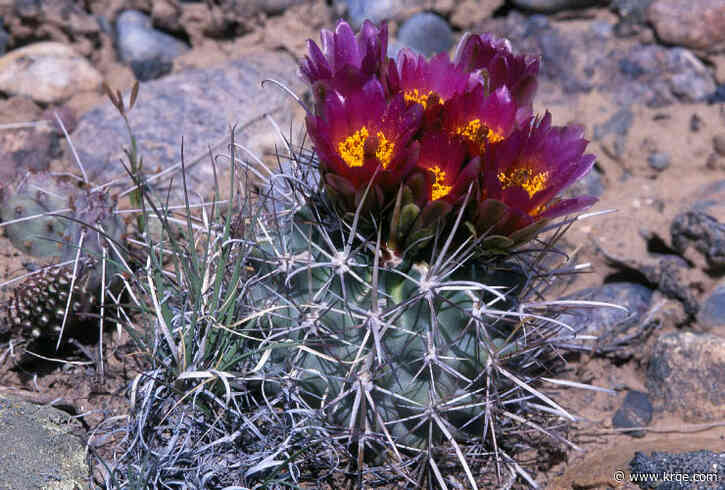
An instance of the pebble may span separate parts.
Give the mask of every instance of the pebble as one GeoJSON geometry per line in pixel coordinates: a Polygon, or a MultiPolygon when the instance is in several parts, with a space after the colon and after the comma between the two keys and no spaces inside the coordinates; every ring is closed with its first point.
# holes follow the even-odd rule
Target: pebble
{"type": "Polygon", "coordinates": [[[522,9],[529,10],[540,13],[553,13],[564,10],[583,8],[597,4],[597,0],[512,0],[514,5],[522,9]]]}
{"type": "Polygon", "coordinates": [[[0,19],[0,56],[4,55],[6,51],[6,47],[9,40],[10,40],[10,36],[2,24],[2,19],[0,19]]]}
{"type": "Polygon", "coordinates": [[[149,17],[141,12],[133,10],[128,10],[121,13],[116,20],[116,43],[120,59],[129,64],[137,79],[141,81],[146,81],[161,77],[171,71],[173,59],[188,50],[188,45],[169,35],[153,28],[149,17]]]}
{"type": "Polygon", "coordinates": [[[721,0],[700,0],[696,1],[686,0],[656,0],[648,7],[647,14],[648,21],[652,23],[659,38],[667,43],[683,46],[694,49],[707,50],[722,48],[725,44],[725,3],[721,0]]]}
{"type": "Polygon", "coordinates": [[[713,138],[713,147],[716,152],[721,156],[725,156],[725,133],[718,133],[713,138]]]}
{"type": "Polygon", "coordinates": [[[709,104],[721,103],[725,102],[725,84],[720,84],[712,93],[708,95],[706,99],[709,104]]]}
{"type": "Polygon", "coordinates": [[[673,249],[683,255],[691,245],[705,257],[709,267],[716,269],[725,268],[725,223],[720,222],[706,211],[694,209],[679,213],[673,220],[670,227],[671,239],[673,249]]]}
{"type": "Polygon", "coordinates": [[[429,57],[441,52],[448,52],[454,44],[453,34],[451,28],[443,18],[436,14],[428,12],[422,12],[412,16],[401,25],[398,31],[398,40],[404,45],[417,52],[429,57]]]}
{"type": "Polygon", "coordinates": [[[0,91],[9,94],[27,96],[40,103],[47,104],[59,103],[80,92],[99,90],[103,78],[90,63],[66,44],[54,42],[39,42],[11,51],[0,58],[0,91]]]}
{"type": "Polygon", "coordinates": [[[676,414],[689,422],[696,423],[722,420],[725,415],[725,386],[722,382],[725,377],[725,338],[706,333],[696,334],[689,332],[676,332],[660,336],[656,341],[649,360],[646,375],[646,386],[656,412],[666,412],[676,414]]]}
{"type": "Polygon", "coordinates": [[[346,3],[348,17],[352,26],[357,29],[363,24],[364,20],[368,19],[376,23],[393,18],[400,12],[400,6],[396,0],[347,0],[346,3]]]}
{"type": "MultiPolygon", "coordinates": [[[[653,407],[646,393],[634,390],[630,390],[626,395],[621,406],[615,413],[612,420],[613,426],[617,428],[644,427],[649,425],[652,419],[653,413],[653,407]]],[[[640,430],[634,430],[625,432],[632,437],[643,437],[647,432],[640,430]]]]}
{"type": "Polygon", "coordinates": [[[705,329],[709,330],[720,327],[725,327],[725,283],[720,283],[704,301],[698,316],[698,324],[705,329]]]}
{"type": "Polygon", "coordinates": [[[671,160],[670,155],[665,152],[654,152],[649,155],[647,160],[650,167],[655,170],[662,171],[666,169],[670,166],[671,160]]]}
{"type": "MultiPolygon", "coordinates": [[[[625,338],[632,333],[629,329],[640,325],[642,319],[649,308],[653,293],[651,289],[641,284],[624,282],[614,282],[598,287],[584,289],[564,298],[571,300],[586,300],[610,303],[627,309],[627,311],[612,307],[603,307],[569,308],[557,319],[572,327],[578,336],[584,335],[597,337],[596,345],[603,348],[616,343],[619,337],[625,338]]],[[[564,341],[576,345],[590,345],[592,341],[577,338],[573,335],[565,333],[564,341]]]]}

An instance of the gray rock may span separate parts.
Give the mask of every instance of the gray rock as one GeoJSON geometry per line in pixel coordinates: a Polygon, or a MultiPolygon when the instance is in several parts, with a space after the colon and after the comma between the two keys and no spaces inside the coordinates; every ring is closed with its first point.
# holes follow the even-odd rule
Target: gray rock
{"type": "MultiPolygon", "coordinates": [[[[613,427],[619,428],[644,427],[649,425],[652,419],[653,412],[653,408],[647,394],[643,392],[633,390],[628,391],[621,406],[615,413],[612,420],[613,427]]],[[[644,437],[646,431],[640,430],[633,430],[625,432],[633,437],[644,437]]]]}
{"type": "Polygon", "coordinates": [[[629,464],[631,474],[637,474],[643,477],[650,475],[661,475],[660,480],[653,482],[639,482],[640,488],[647,489],[670,490],[695,488],[702,489],[723,489],[721,485],[725,478],[725,452],[716,453],[710,450],[702,450],[683,453],[670,453],[653,451],[648,457],[645,453],[637,451],[629,464]],[[710,480],[699,480],[693,486],[693,480],[696,476],[700,478],[707,478],[710,480]],[[671,475],[671,479],[667,481],[663,480],[665,474],[671,475]],[[689,476],[688,482],[682,479],[689,476]]]}
{"type": "Polygon", "coordinates": [[[116,43],[120,59],[129,64],[137,79],[145,81],[157,78],[171,71],[173,59],[188,50],[188,46],[174,37],[153,28],[149,17],[141,12],[133,10],[128,10],[121,13],[116,20],[116,43]]]}
{"type": "Polygon", "coordinates": [[[670,231],[673,248],[682,255],[687,249],[691,245],[706,258],[709,267],[718,270],[725,268],[725,224],[705,212],[697,210],[690,210],[676,216],[672,222],[670,231]]]}
{"type": "Polygon", "coordinates": [[[85,446],[82,435],[84,430],[79,422],[70,418],[69,414],[52,407],[35,405],[9,397],[0,396],[0,439],[3,449],[0,453],[0,484],[4,488],[18,490],[43,488],[61,490],[72,490],[78,488],[89,488],[89,470],[85,457],[85,446]]]}
{"type": "Polygon", "coordinates": [[[604,184],[601,172],[600,172],[594,167],[585,175],[579,179],[566,189],[562,194],[562,198],[570,198],[582,195],[587,195],[597,197],[601,197],[604,191],[604,184]]]}
{"type": "Polygon", "coordinates": [[[646,22],[646,11],[653,0],[612,0],[611,7],[620,17],[622,22],[632,24],[642,24],[646,22]]]}
{"type": "Polygon", "coordinates": [[[627,135],[632,125],[634,118],[633,112],[628,108],[622,108],[611,116],[606,122],[594,126],[593,133],[593,138],[596,140],[600,139],[609,134],[613,134],[623,136],[627,135]]]}
{"type": "Polygon", "coordinates": [[[706,329],[711,329],[725,326],[725,282],[716,287],[708,297],[704,301],[698,316],[698,322],[700,326],[706,329]]]}
{"type": "Polygon", "coordinates": [[[271,15],[277,15],[282,13],[288,8],[294,5],[301,3],[306,0],[256,0],[256,3],[259,9],[264,12],[271,15]]]}
{"type": "Polygon", "coordinates": [[[428,12],[422,12],[412,16],[401,25],[398,31],[398,40],[404,45],[419,53],[429,57],[441,52],[448,52],[453,45],[454,41],[452,31],[446,20],[436,14],[428,12]]]}
{"type": "Polygon", "coordinates": [[[533,11],[541,13],[552,13],[565,10],[588,7],[600,3],[596,0],[512,0],[512,3],[519,8],[533,11]]]}
{"type": "Polygon", "coordinates": [[[665,412],[674,413],[686,420],[693,422],[704,422],[720,420],[725,416],[725,386],[722,382],[725,378],[725,338],[709,334],[695,334],[688,332],[678,332],[658,337],[648,363],[646,377],[646,386],[656,412],[665,412]]]}
{"type": "Polygon", "coordinates": [[[713,147],[716,152],[721,156],[725,156],[725,133],[719,133],[713,137],[713,147]]]}
{"type": "Polygon", "coordinates": [[[627,311],[611,307],[570,307],[557,319],[572,328],[576,334],[564,334],[561,340],[565,345],[587,348],[593,344],[593,350],[604,352],[611,352],[623,345],[640,327],[641,320],[649,308],[652,297],[652,290],[640,284],[623,282],[612,282],[599,287],[584,289],[564,298],[568,300],[583,300],[610,303],[627,309],[627,311]],[[590,336],[597,337],[595,341],[579,338],[583,336],[590,336]]]}
{"type": "MultiPolygon", "coordinates": [[[[274,151],[274,145],[280,143],[272,125],[263,115],[268,114],[277,122],[285,134],[289,133],[293,109],[297,107],[291,97],[270,84],[261,87],[262,80],[275,79],[288,86],[292,92],[301,93],[305,87],[296,75],[296,64],[292,56],[279,52],[260,52],[212,69],[190,69],[153,81],[142,84],[136,105],[129,114],[130,123],[137,137],[140,153],[150,174],[179,164],[182,136],[184,140],[184,154],[189,187],[204,196],[211,194],[214,184],[212,168],[209,159],[209,147],[214,155],[227,149],[231,125],[238,124],[236,141],[260,154],[264,151],[274,151]]],[[[125,160],[123,149],[129,145],[128,136],[121,117],[109,101],[84,114],[71,138],[92,181],[99,184],[120,178],[123,187],[128,187],[128,176],[118,161],[125,160]]],[[[155,187],[161,192],[173,175],[175,187],[182,184],[179,172],[168,172],[163,179],[153,180],[155,187]]],[[[228,167],[228,160],[218,160],[217,172],[228,167]]],[[[183,203],[183,195],[172,194],[173,204],[183,203]]],[[[247,155],[239,149],[237,157],[248,159],[247,155]]],[[[292,126],[295,132],[300,126],[292,126]]]]}
{"type": "Polygon", "coordinates": [[[370,20],[376,23],[393,18],[400,12],[400,2],[393,0],[347,0],[346,4],[348,17],[351,24],[354,28],[360,27],[365,19],[370,20]]]}
{"type": "Polygon", "coordinates": [[[650,167],[655,170],[662,171],[666,169],[670,166],[671,160],[670,155],[665,152],[654,152],[649,155],[647,160],[650,167]]]}
{"type": "Polygon", "coordinates": [[[6,51],[6,47],[9,40],[10,40],[10,36],[2,24],[2,20],[0,17],[0,56],[4,55],[6,51]]]}

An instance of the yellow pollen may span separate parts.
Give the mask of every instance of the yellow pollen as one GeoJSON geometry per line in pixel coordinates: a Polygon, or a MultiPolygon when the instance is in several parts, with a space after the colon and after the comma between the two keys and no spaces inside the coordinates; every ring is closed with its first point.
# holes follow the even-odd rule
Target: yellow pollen
{"type": "Polygon", "coordinates": [[[435,181],[432,185],[431,196],[432,200],[437,200],[449,194],[452,189],[452,186],[448,186],[443,184],[446,176],[446,172],[441,170],[439,166],[435,166],[429,169],[434,175],[435,181]]]}
{"type": "Polygon", "coordinates": [[[433,93],[433,91],[429,91],[425,94],[421,93],[418,89],[412,89],[414,90],[404,92],[404,98],[406,102],[413,102],[421,104],[423,107],[423,109],[427,109],[428,99],[433,93]]]}
{"type": "Polygon", "coordinates": [[[375,154],[383,168],[383,169],[387,169],[388,165],[390,164],[395,146],[394,142],[389,141],[382,132],[377,132],[378,144],[375,154]]]}
{"type": "Polygon", "coordinates": [[[534,194],[544,189],[549,176],[549,172],[541,172],[535,173],[529,168],[514,169],[507,173],[501,172],[496,175],[504,190],[514,185],[519,186],[525,190],[529,194],[529,198],[532,198],[534,194]]]}
{"type": "Polygon", "coordinates": [[[367,128],[364,126],[353,134],[338,144],[338,150],[341,157],[350,168],[361,167],[364,162],[364,148],[365,142],[369,134],[367,128]]]}
{"type": "Polygon", "coordinates": [[[458,127],[455,131],[456,134],[465,138],[474,143],[480,145],[482,152],[485,148],[485,142],[496,143],[504,139],[502,135],[482,124],[481,119],[473,119],[464,126],[458,127]]]}

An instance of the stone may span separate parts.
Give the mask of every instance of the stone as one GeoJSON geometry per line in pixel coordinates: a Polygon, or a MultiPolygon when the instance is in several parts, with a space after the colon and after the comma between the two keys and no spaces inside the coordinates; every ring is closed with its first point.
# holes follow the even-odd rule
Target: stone
{"type": "Polygon", "coordinates": [[[633,24],[642,24],[646,22],[646,13],[647,9],[653,0],[612,0],[611,7],[620,17],[622,23],[633,24]]]}
{"type": "Polygon", "coordinates": [[[54,42],[41,42],[13,50],[0,58],[0,91],[10,94],[27,96],[40,103],[47,104],[59,103],[80,92],[99,90],[103,78],[92,65],[67,45],[54,42]]]}
{"type": "MultiPolygon", "coordinates": [[[[630,390],[626,395],[621,406],[615,413],[612,420],[612,425],[617,428],[645,427],[649,425],[652,419],[653,411],[652,405],[646,393],[634,390],[630,390]]],[[[642,430],[634,430],[625,432],[632,437],[643,437],[647,433],[642,430]]]]}
{"type": "Polygon", "coordinates": [[[170,35],[153,28],[149,17],[141,12],[132,10],[128,10],[121,13],[116,20],[116,43],[120,58],[131,67],[138,80],[145,81],[155,79],[170,72],[174,58],[182,54],[188,50],[188,46],[184,43],[170,35]]]}
{"type": "Polygon", "coordinates": [[[725,344],[725,338],[706,333],[675,332],[660,336],[654,344],[647,368],[646,377],[646,386],[656,412],[664,412],[673,413],[692,423],[706,422],[723,419],[725,415],[725,344]]]}
{"type": "Polygon", "coordinates": [[[716,152],[721,156],[725,156],[725,133],[718,133],[713,138],[713,147],[716,152]]]}
{"type": "Polygon", "coordinates": [[[10,40],[10,36],[6,30],[5,29],[1,22],[0,23],[0,56],[4,55],[6,51],[6,47],[9,40],[10,40]]]}
{"type": "Polygon", "coordinates": [[[288,8],[292,6],[303,2],[305,0],[256,0],[256,3],[259,9],[267,14],[272,15],[277,15],[282,13],[288,8]]]}
{"type": "Polygon", "coordinates": [[[698,322],[700,326],[708,330],[720,327],[725,327],[725,283],[721,283],[714,289],[704,301],[698,316],[698,322]]]}
{"type": "Polygon", "coordinates": [[[540,13],[553,13],[564,10],[590,7],[599,3],[597,0],[513,0],[512,3],[519,8],[540,13]]]}
{"type": "Polygon", "coordinates": [[[705,257],[709,267],[716,269],[725,268],[725,225],[704,211],[693,209],[679,214],[673,219],[670,230],[673,249],[683,255],[691,245],[705,257]]]}
{"type": "MultiPolygon", "coordinates": [[[[185,162],[189,187],[204,196],[210,195],[214,186],[213,173],[209,158],[210,146],[213,155],[225,150],[229,143],[230,127],[237,124],[236,140],[260,155],[265,151],[274,153],[274,144],[280,142],[272,125],[264,116],[269,113],[285,134],[300,129],[299,125],[291,126],[292,114],[297,105],[291,97],[272,84],[260,85],[264,79],[278,80],[295,93],[302,93],[305,87],[296,74],[297,64],[290,55],[276,51],[251,53],[245,57],[210,69],[189,69],[141,85],[136,105],[129,113],[129,120],[138,141],[139,153],[144,159],[147,173],[180,165],[181,142],[183,137],[185,162]]],[[[105,102],[83,115],[71,137],[91,181],[99,184],[120,178],[122,188],[128,187],[128,176],[118,161],[125,160],[123,149],[129,145],[128,135],[121,117],[110,102],[105,102]]],[[[164,179],[153,180],[154,188],[164,187],[173,174],[175,189],[182,184],[179,172],[169,172],[164,179]]],[[[183,194],[172,194],[173,205],[183,203],[183,194]]],[[[221,173],[224,167],[220,162],[228,164],[228,160],[219,160],[217,171],[221,173]]],[[[237,158],[250,159],[240,149],[237,158]]],[[[67,150],[66,157],[71,162],[73,158],[67,150]]]]}
{"type": "Polygon", "coordinates": [[[647,160],[650,167],[657,171],[662,171],[668,168],[671,163],[671,159],[669,154],[665,152],[654,152],[649,155],[647,160]]]}
{"type": "Polygon", "coordinates": [[[688,0],[655,0],[649,7],[647,11],[647,20],[652,23],[659,38],[667,43],[684,46],[689,48],[703,50],[719,50],[725,48],[725,3],[721,0],[699,0],[695,2],[688,0]]]}
{"type": "Polygon", "coordinates": [[[346,4],[348,17],[351,24],[354,28],[359,28],[366,19],[377,23],[394,18],[399,14],[401,7],[400,3],[393,0],[347,0],[346,4]]]}
{"type": "Polygon", "coordinates": [[[586,174],[577,180],[564,191],[561,195],[562,198],[571,198],[582,195],[587,195],[597,197],[601,197],[604,192],[604,184],[601,172],[594,167],[586,174]]]}
{"type": "Polygon", "coordinates": [[[649,308],[652,297],[652,290],[642,284],[623,282],[612,282],[599,287],[586,288],[564,298],[562,300],[579,300],[603,302],[626,308],[626,311],[618,308],[602,306],[590,307],[571,307],[559,316],[558,320],[571,327],[575,333],[570,333],[565,330],[561,342],[576,346],[591,346],[596,351],[607,352],[619,345],[620,341],[632,335],[632,329],[639,328],[642,319],[649,308]],[[581,336],[591,336],[597,339],[582,339],[581,336]]]}
{"type": "Polygon", "coordinates": [[[0,397],[0,440],[4,449],[0,452],[0,480],[3,488],[22,489],[42,488],[58,490],[73,490],[79,488],[89,488],[89,470],[86,460],[82,425],[67,413],[49,406],[35,405],[4,395],[0,397]]]}
{"type": "Polygon", "coordinates": [[[492,17],[495,11],[501,7],[506,2],[499,0],[464,0],[458,2],[450,18],[451,25],[463,31],[471,30],[475,26],[484,20],[492,17]]]}
{"type": "Polygon", "coordinates": [[[428,12],[422,12],[414,15],[403,23],[398,30],[397,37],[400,42],[407,47],[427,57],[443,52],[448,52],[452,47],[454,43],[453,34],[451,29],[447,22],[443,18],[436,14],[428,12]]]}
{"type": "Polygon", "coordinates": [[[718,483],[725,481],[725,452],[716,453],[710,450],[704,450],[679,453],[673,453],[653,451],[649,456],[645,453],[637,451],[629,464],[631,474],[637,474],[644,478],[650,475],[661,475],[660,481],[640,484],[640,488],[656,488],[662,490],[670,490],[690,488],[707,489],[723,489],[718,483]],[[664,480],[664,474],[670,475],[668,482],[664,480]],[[688,478],[687,482],[684,478],[688,478]]]}

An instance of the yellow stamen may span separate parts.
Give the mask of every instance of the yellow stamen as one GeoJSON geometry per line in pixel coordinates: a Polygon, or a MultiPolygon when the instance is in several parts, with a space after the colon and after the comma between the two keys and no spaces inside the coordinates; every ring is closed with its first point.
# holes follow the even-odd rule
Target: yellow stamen
{"type": "Polygon", "coordinates": [[[427,108],[428,99],[433,93],[433,91],[429,91],[425,94],[421,93],[418,89],[412,89],[414,90],[404,92],[404,98],[406,102],[413,102],[421,104],[423,106],[423,110],[427,108]]]}
{"type": "Polygon", "coordinates": [[[441,170],[439,166],[435,166],[429,169],[434,175],[435,181],[432,186],[431,196],[432,200],[437,200],[449,194],[453,187],[442,184],[445,180],[446,175],[445,171],[441,170]]]}
{"type": "Polygon", "coordinates": [[[502,135],[489,128],[483,124],[480,119],[473,119],[463,126],[459,127],[455,130],[456,134],[463,137],[480,146],[482,151],[485,149],[485,142],[496,143],[504,139],[502,135]]]}
{"type": "Polygon", "coordinates": [[[514,185],[522,187],[528,193],[530,198],[539,191],[543,190],[548,180],[549,172],[542,172],[534,173],[534,171],[528,168],[518,168],[512,170],[507,173],[501,172],[497,174],[497,178],[502,185],[502,189],[506,189],[514,185]]]}
{"type": "Polygon", "coordinates": [[[338,150],[341,157],[350,168],[363,166],[364,161],[364,148],[365,142],[369,134],[367,128],[364,126],[353,134],[338,144],[338,150]]]}
{"type": "Polygon", "coordinates": [[[389,141],[382,132],[377,132],[378,146],[375,154],[383,168],[383,169],[387,169],[388,165],[390,164],[395,146],[394,142],[389,141]]]}

